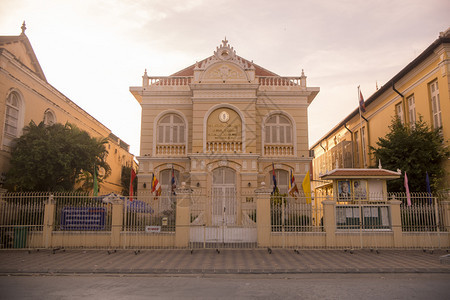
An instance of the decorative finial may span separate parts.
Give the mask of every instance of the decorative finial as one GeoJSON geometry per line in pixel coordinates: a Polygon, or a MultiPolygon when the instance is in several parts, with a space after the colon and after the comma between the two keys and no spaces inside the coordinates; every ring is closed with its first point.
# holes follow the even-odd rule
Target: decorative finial
{"type": "Polygon", "coordinates": [[[27,30],[26,25],[24,20],[23,23],[21,27],[22,31],[21,35],[22,34],[26,34],[25,33],[26,28],[27,30]]]}
{"type": "Polygon", "coordinates": [[[379,159],[379,163],[378,168],[381,169],[382,169],[381,160],[382,159],[379,159]]]}
{"type": "Polygon", "coordinates": [[[302,71],[301,76],[305,76],[304,71],[304,69],[302,69],[302,71]]]}
{"type": "Polygon", "coordinates": [[[378,92],[379,87],[378,89],[378,84],[376,80],[376,89],[378,92]]]}
{"type": "Polygon", "coordinates": [[[228,40],[226,39],[226,35],[224,40],[222,40],[223,46],[227,46],[228,40]]]}

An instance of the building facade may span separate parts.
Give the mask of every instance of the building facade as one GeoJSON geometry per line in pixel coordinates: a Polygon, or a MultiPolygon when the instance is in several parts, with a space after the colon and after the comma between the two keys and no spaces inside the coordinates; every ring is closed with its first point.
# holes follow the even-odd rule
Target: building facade
{"type": "Polygon", "coordinates": [[[47,81],[29,40],[25,33],[25,22],[22,26],[22,33],[18,36],[0,36],[0,140],[1,144],[0,151],[0,169],[1,175],[0,185],[4,182],[6,174],[10,167],[9,163],[11,150],[14,140],[22,135],[22,129],[32,121],[38,124],[42,121],[49,125],[56,123],[70,123],[89,133],[93,137],[100,137],[109,139],[106,147],[108,151],[107,161],[111,168],[111,175],[100,184],[99,189],[102,194],[112,192],[120,193],[122,189],[121,182],[121,176],[122,166],[132,165],[134,156],[129,151],[129,145],[122,141],[106,127],[55,88],[47,81]]]}
{"type": "Polygon", "coordinates": [[[304,72],[298,77],[282,77],[238,56],[227,40],[223,40],[213,55],[170,76],[164,77],[155,77],[144,74],[142,86],[130,87],[131,92],[142,107],[141,141],[139,161],[139,192],[150,192],[153,174],[160,181],[164,192],[170,193],[172,186],[171,182],[173,176],[178,187],[182,182],[209,201],[208,223],[214,223],[215,212],[228,211],[230,220],[240,221],[237,213],[246,201],[253,201],[244,195],[252,193],[264,182],[266,187],[273,187],[273,169],[276,174],[278,188],[283,193],[287,193],[288,179],[292,171],[298,183],[302,181],[309,168],[311,160],[308,147],[307,108],[319,92],[319,88],[307,87],[304,72]]]}
{"type": "MultiPolygon", "coordinates": [[[[440,34],[439,37],[424,51],[365,101],[365,110],[360,117],[359,108],[357,108],[311,147],[314,153],[313,168],[314,179],[318,179],[322,175],[334,169],[343,168],[360,168],[375,167],[379,165],[370,154],[370,147],[376,147],[376,143],[380,137],[384,137],[389,131],[389,126],[393,117],[398,116],[403,123],[413,125],[420,116],[432,128],[440,128],[446,145],[449,146],[450,133],[450,28],[440,34]]],[[[313,184],[316,190],[320,190],[325,193],[330,193],[331,183],[315,180],[313,184]]],[[[450,159],[443,164],[446,171],[445,184],[446,189],[450,189],[450,159]]],[[[355,96],[355,104],[359,103],[355,96]]]]}

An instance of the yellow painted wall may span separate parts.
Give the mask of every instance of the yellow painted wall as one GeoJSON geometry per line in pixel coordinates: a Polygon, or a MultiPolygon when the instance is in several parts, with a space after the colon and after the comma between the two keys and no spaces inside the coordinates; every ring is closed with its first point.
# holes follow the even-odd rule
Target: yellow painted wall
{"type": "MultiPolygon", "coordinates": [[[[32,66],[30,57],[26,53],[26,47],[20,42],[6,48],[10,51],[15,51],[14,54],[3,50],[0,55],[0,127],[2,139],[3,140],[5,117],[5,104],[8,96],[12,89],[20,93],[24,106],[23,124],[18,124],[26,127],[32,120],[37,124],[44,120],[44,113],[49,108],[54,114],[58,123],[64,124],[68,122],[75,125],[81,129],[87,131],[92,137],[103,138],[108,138],[111,133],[110,130],[82,109],[52,86],[40,78],[34,73],[21,64],[25,64],[27,67],[32,66]],[[17,61],[19,57],[21,61],[17,61]]],[[[106,147],[109,153],[107,157],[107,161],[111,168],[111,176],[105,180],[104,184],[100,184],[100,193],[104,193],[113,192],[120,193],[122,188],[120,183],[121,171],[123,165],[130,164],[134,156],[121,147],[117,141],[109,139],[109,143],[106,147]]],[[[6,173],[9,168],[9,162],[10,156],[9,151],[2,143],[0,153],[0,173],[6,173]]]]}
{"type": "MultiPolygon", "coordinates": [[[[396,116],[395,105],[402,102],[405,122],[410,123],[407,99],[413,95],[415,100],[416,120],[421,116],[426,123],[433,128],[431,101],[429,84],[435,80],[438,81],[439,89],[441,114],[443,127],[442,130],[445,143],[449,146],[450,134],[450,72],[449,63],[450,44],[444,43],[435,49],[433,53],[419,63],[411,70],[395,81],[395,88],[404,95],[404,99],[389,86],[386,91],[378,95],[376,99],[366,106],[366,112],[362,114],[369,122],[369,134],[370,142],[366,140],[366,154],[369,159],[367,165],[369,167],[375,167],[379,164],[368,154],[369,150],[367,146],[377,147],[376,143],[380,137],[384,137],[389,131],[389,127],[392,119],[396,116]]],[[[315,153],[315,158],[314,163],[315,173],[318,174],[318,158],[333,147],[335,146],[334,137],[340,137],[340,139],[351,140],[350,135],[342,125],[327,134],[327,136],[318,141],[312,148],[315,153]],[[319,145],[321,144],[326,150],[326,151],[319,145]]],[[[356,132],[360,132],[361,126],[360,116],[357,112],[346,124],[351,131],[356,132]]],[[[445,187],[450,189],[450,162],[448,159],[444,164],[447,174],[445,181],[445,187]]],[[[355,167],[362,167],[362,156],[360,156],[360,164],[355,167]]],[[[364,120],[361,125],[367,128],[367,124],[364,120]]],[[[359,142],[361,142],[361,135],[359,134],[359,142]]]]}

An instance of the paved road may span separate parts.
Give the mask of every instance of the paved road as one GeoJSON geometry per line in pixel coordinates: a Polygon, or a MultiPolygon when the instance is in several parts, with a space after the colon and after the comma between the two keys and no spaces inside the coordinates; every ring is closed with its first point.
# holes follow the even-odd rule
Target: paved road
{"type": "Polygon", "coordinates": [[[0,274],[25,274],[29,273],[50,274],[199,274],[270,274],[283,273],[287,274],[306,273],[443,273],[450,273],[450,257],[442,264],[442,257],[448,253],[444,251],[436,251],[432,252],[388,250],[382,251],[378,254],[365,250],[359,250],[352,253],[335,250],[318,250],[302,251],[298,254],[291,250],[274,249],[271,255],[265,250],[223,250],[218,253],[214,250],[196,250],[192,253],[188,250],[143,250],[135,255],[135,251],[125,250],[110,254],[105,250],[93,250],[89,251],[77,250],[58,251],[54,254],[49,250],[28,253],[27,251],[0,251],[0,274]]]}
{"type": "Polygon", "coordinates": [[[434,299],[450,299],[450,274],[435,274],[399,273],[393,274],[281,274],[274,275],[266,274],[228,275],[222,274],[218,275],[208,274],[168,276],[144,275],[74,275],[44,276],[40,275],[26,276],[0,276],[0,294],[2,299],[156,299],[378,299],[434,299]]]}

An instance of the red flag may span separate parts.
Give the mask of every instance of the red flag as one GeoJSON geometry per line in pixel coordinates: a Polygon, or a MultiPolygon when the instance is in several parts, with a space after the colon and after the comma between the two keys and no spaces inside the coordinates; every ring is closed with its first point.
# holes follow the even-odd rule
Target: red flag
{"type": "Polygon", "coordinates": [[[365,112],[366,111],[365,102],[362,94],[360,89],[358,87],[359,93],[359,108],[361,112],[365,112]]]}
{"type": "Polygon", "coordinates": [[[152,186],[151,193],[157,192],[155,194],[156,196],[160,196],[161,194],[161,186],[158,180],[154,174],[152,176],[152,186]]]}
{"type": "Polygon", "coordinates": [[[135,179],[136,175],[136,174],[133,168],[131,168],[130,185],[129,189],[129,193],[130,201],[133,201],[133,180],[135,179]]]}
{"type": "Polygon", "coordinates": [[[407,200],[407,205],[410,206],[411,206],[411,198],[408,184],[408,180],[406,172],[405,173],[404,180],[404,184],[406,192],[407,200]]]}

